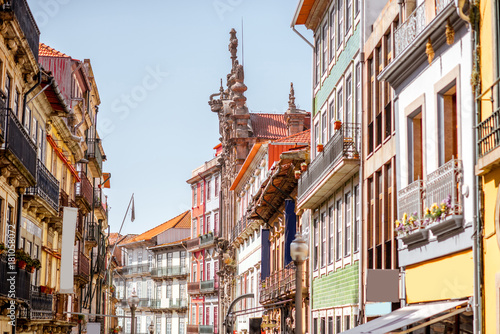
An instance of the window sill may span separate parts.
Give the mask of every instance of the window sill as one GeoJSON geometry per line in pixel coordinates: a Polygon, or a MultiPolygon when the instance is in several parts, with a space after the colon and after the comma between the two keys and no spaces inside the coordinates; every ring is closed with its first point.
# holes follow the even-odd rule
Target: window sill
{"type": "Polygon", "coordinates": [[[388,136],[383,140],[382,146],[383,145],[384,145],[389,141],[392,139],[392,134],[388,136]]]}

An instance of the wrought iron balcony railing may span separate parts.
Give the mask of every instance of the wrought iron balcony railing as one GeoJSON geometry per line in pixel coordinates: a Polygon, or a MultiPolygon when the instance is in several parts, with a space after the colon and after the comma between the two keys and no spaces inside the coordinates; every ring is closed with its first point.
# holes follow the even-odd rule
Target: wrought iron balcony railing
{"type": "MultiPolygon", "coordinates": [[[[21,29],[36,60],[38,61],[39,41],[40,32],[37,26],[34,18],[29,8],[28,4],[26,0],[11,0],[4,3],[2,7],[0,7],[0,12],[7,13],[13,13],[18,22],[21,29]]],[[[2,19],[6,19],[8,17],[2,17],[2,19]]]]}
{"type": "Polygon", "coordinates": [[[0,277],[3,277],[0,281],[0,295],[7,297],[9,297],[11,290],[11,281],[9,281],[9,278],[14,277],[15,293],[15,299],[22,299],[26,301],[30,301],[31,277],[31,273],[25,270],[17,268],[15,264],[9,264],[5,258],[0,258],[0,277]],[[17,272],[16,275],[7,274],[11,272],[17,272]],[[14,271],[13,269],[9,266],[14,266],[14,271]]]}
{"type": "Polygon", "coordinates": [[[38,196],[46,201],[54,210],[58,211],[59,207],[59,183],[57,180],[44,165],[41,160],[37,160],[36,179],[36,186],[28,188],[27,187],[26,194],[31,195],[38,196]]]}
{"type": "Polygon", "coordinates": [[[218,281],[216,280],[207,280],[203,281],[200,281],[200,293],[211,293],[215,291],[218,287],[218,281]]]}
{"type": "Polygon", "coordinates": [[[188,290],[188,294],[199,294],[200,292],[200,283],[199,281],[197,282],[188,282],[187,284],[188,290]]]}
{"type": "Polygon", "coordinates": [[[214,236],[212,232],[211,232],[200,236],[200,247],[204,247],[212,245],[214,241],[214,236]]]}
{"type": "Polygon", "coordinates": [[[94,161],[95,163],[98,167],[99,172],[102,172],[102,169],[103,157],[99,146],[100,140],[99,138],[88,138],[87,141],[87,159],[94,161]]]}
{"type": "Polygon", "coordinates": [[[152,268],[151,273],[152,277],[168,277],[183,276],[188,274],[189,273],[188,268],[187,266],[173,266],[171,267],[160,267],[152,268]]]}
{"type": "Polygon", "coordinates": [[[188,250],[189,251],[190,251],[199,247],[200,242],[200,238],[199,237],[195,237],[186,241],[186,246],[188,250]]]}
{"type": "Polygon", "coordinates": [[[101,188],[95,188],[94,191],[94,209],[98,209],[103,211],[104,212],[108,211],[107,210],[107,200],[103,193],[101,188]]]}
{"type": "Polygon", "coordinates": [[[22,165],[34,180],[36,180],[37,160],[37,148],[26,131],[17,118],[10,109],[5,109],[0,112],[0,125],[5,141],[1,149],[11,157],[12,155],[22,165]]]}
{"type": "Polygon", "coordinates": [[[413,42],[418,35],[423,31],[426,25],[426,21],[425,12],[426,8],[425,5],[425,1],[422,4],[418,6],[396,30],[395,33],[395,57],[396,57],[413,42]]]}
{"type": "Polygon", "coordinates": [[[478,152],[480,157],[481,157],[492,151],[500,145],[500,109],[496,109],[490,116],[481,122],[478,126],[478,152]]]}
{"type": "Polygon", "coordinates": [[[85,200],[87,205],[90,206],[92,202],[93,196],[93,189],[92,185],[88,179],[86,173],[83,171],[79,171],[79,176],[81,180],[81,182],[76,182],[75,185],[75,196],[78,198],[85,200]]]}
{"type": "Polygon", "coordinates": [[[214,332],[214,326],[212,325],[199,325],[199,333],[202,334],[213,334],[214,332]]]}
{"type": "Polygon", "coordinates": [[[429,208],[435,203],[439,204],[451,196],[451,201],[450,214],[462,214],[463,206],[461,192],[461,184],[463,168],[461,160],[452,159],[436,170],[427,176],[426,185],[426,196],[425,203],[427,208],[429,208]]]}
{"type": "MultiPolygon", "coordinates": [[[[290,297],[291,295],[295,293],[296,287],[296,269],[295,264],[291,263],[284,268],[273,273],[260,284],[260,296],[259,300],[261,304],[266,304],[290,297]]],[[[302,279],[302,285],[306,292],[308,282],[307,275],[307,271],[303,270],[301,275],[302,279]]]]}
{"type": "Polygon", "coordinates": [[[163,300],[161,299],[155,299],[151,301],[151,305],[150,308],[155,309],[183,309],[188,307],[188,300],[184,298],[178,298],[174,299],[172,298],[168,298],[163,300]]]}
{"type": "Polygon", "coordinates": [[[76,252],[74,255],[73,267],[74,271],[74,276],[80,276],[80,277],[88,279],[88,278],[90,274],[90,268],[89,259],[82,253],[84,252],[76,252]]]}
{"type": "Polygon", "coordinates": [[[424,180],[417,180],[406,187],[402,189],[398,192],[398,218],[400,219],[405,212],[409,215],[416,213],[418,217],[421,217],[423,213],[424,180]]]}
{"type": "Polygon", "coordinates": [[[298,183],[298,191],[299,203],[303,196],[327,175],[331,172],[341,159],[347,158],[348,159],[359,160],[360,127],[359,123],[344,123],[339,130],[337,130],[333,136],[325,146],[323,151],[319,153],[316,157],[310,164],[307,171],[302,173],[302,175],[298,183]]]}
{"type": "Polygon", "coordinates": [[[99,232],[98,225],[95,223],[89,223],[87,227],[86,241],[88,242],[92,242],[97,243],[99,236],[99,232]]]}
{"type": "Polygon", "coordinates": [[[42,293],[39,286],[32,286],[31,297],[31,319],[42,320],[48,320],[52,319],[54,315],[53,312],[53,308],[54,302],[52,294],[48,294],[42,293]]]}
{"type": "Polygon", "coordinates": [[[129,265],[123,268],[122,271],[124,275],[129,275],[146,273],[150,273],[151,271],[150,265],[148,263],[145,263],[141,264],[129,265]]]}

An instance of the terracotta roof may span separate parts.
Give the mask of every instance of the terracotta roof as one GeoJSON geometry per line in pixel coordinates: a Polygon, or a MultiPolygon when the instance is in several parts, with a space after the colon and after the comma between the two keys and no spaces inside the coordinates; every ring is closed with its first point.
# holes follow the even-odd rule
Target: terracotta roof
{"type": "Polygon", "coordinates": [[[71,58],[71,57],[59,51],[58,51],[51,47],[43,43],[40,43],[39,46],[39,56],[54,57],[60,57],[67,58],[71,58]]]}
{"type": "Polygon", "coordinates": [[[310,128],[306,130],[298,133],[281,139],[275,141],[275,142],[290,143],[310,143],[310,137],[311,133],[310,128]]]}
{"type": "Polygon", "coordinates": [[[144,241],[149,240],[163,232],[169,229],[174,228],[191,228],[191,211],[187,211],[169,220],[164,223],[153,228],[143,233],[132,238],[126,242],[122,242],[121,244],[127,244],[139,241],[144,241]]]}
{"type": "Polygon", "coordinates": [[[284,114],[276,114],[254,113],[250,113],[250,118],[251,124],[253,131],[254,137],[266,139],[279,139],[285,137],[287,134],[287,129],[284,114]]]}

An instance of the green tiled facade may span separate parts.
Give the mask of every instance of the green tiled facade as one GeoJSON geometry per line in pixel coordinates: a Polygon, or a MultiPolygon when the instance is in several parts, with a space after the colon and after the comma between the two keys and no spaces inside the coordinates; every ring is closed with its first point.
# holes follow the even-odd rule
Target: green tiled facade
{"type": "Polygon", "coordinates": [[[314,279],[312,283],[312,309],[329,308],[349,304],[357,304],[359,300],[359,296],[358,292],[359,288],[359,260],[354,263],[322,277],[314,279]]]}
{"type": "Polygon", "coordinates": [[[314,108],[313,115],[315,115],[328,98],[338,81],[345,72],[348,66],[356,54],[359,50],[360,46],[360,24],[358,24],[354,32],[347,41],[346,46],[342,52],[337,60],[337,62],[332,68],[330,73],[323,83],[322,86],[316,95],[314,99],[314,108]]]}

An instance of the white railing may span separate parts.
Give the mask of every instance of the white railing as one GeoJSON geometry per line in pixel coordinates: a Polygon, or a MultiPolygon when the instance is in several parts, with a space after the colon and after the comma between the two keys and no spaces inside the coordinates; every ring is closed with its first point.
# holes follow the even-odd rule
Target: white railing
{"type": "Polygon", "coordinates": [[[406,187],[402,189],[398,192],[398,219],[401,219],[406,212],[409,215],[413,215],[415,212],[417,217],[422,217],[422,213],[424,184],[424,180],[417,180],[406,187]]]}
{"type": "Polygon", "coordinates": [[[461,193],[462,173],[462,160],[452,159],[427,176],[426,187],[426,195],[425,204],[428,209],[435,203],[439,205],[439,204],[451,197],[449,213],[458,215],[462,213],[463,206],[461,193]]]}
{"type": "MultiPolygon", "coordinates": [[[[417,7],[401,25],[395,32],[395,57],[396,57],[409,46],[422,31],[426,25],[425,8],[425,2],[417,7]]],[[[444,1],[450,1],[448,0],[441,0],[444,1]]]]}

